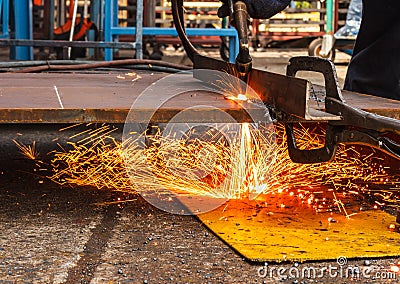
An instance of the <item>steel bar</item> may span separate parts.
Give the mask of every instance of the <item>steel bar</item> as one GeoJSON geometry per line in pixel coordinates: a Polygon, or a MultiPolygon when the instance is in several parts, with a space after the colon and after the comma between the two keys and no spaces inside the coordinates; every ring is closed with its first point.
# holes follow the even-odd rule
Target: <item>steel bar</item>
{"type": "Polygon", "coordinates": [[[136,15],[136,46],[135,44],[136,50],[136,58],[139,59],[143,59],[143,0],[137,0],[136,15]]]}
{"type": "Polygon", "coordinates": [[[45,47],[81,47],[104,48],[108,48],[131,49],[135,49],[135,43],[119,42],[113,42],[91,41],[76,41],[54,40],[34,40],[12,39],[0,39],[0,46],[22,46],[45,47]]]}
{"type": "Polygon", "coordinates": [[[46,71],[55,70],[61,71],[80,70],[85,70],[97,68],[108,67],[124,66],[135,65],[147,65],[148,70],[152,70],[153,66],[161,67],[170,68],[181,70],[190,70],[191,68],[187,66],[161,61],[155,60],[141,59],[125,59],[123,60],[106,61],[92,62],[86,63],[76,62],[80,64],[66,64],[68,61],[63,61],[59,63],[55,62],[49,61],[45,64],[40,66],[35,66],[29,67],[14,71],[13,73],[29,73],[46,71]]]}

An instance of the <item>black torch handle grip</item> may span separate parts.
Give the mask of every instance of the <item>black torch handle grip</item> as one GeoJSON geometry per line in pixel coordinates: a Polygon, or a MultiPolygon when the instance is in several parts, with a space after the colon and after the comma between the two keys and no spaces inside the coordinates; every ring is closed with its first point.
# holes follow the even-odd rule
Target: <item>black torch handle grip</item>
{"type": "Polygon", "coordinates": [[[248,46],[248,31],[247,20],[248,22],[247,15],[247,8],[245,3],[241,1],[238,1],[233,4],[233,18],[235,26],[237,30],[240,44],[247,44],[248,46]]]}
{"type": "Polygon", "coordinates": [[[248,19],[247,8],[245,3],[241,1],[238,1],[233,4],[233,19],[235,27],[238,33],[239,45],[239,53],[236,59],[236,64],[238,68],[240,73],[246,73],[250,72],[252,59],[249,53],[248,25],[248,19]]]}

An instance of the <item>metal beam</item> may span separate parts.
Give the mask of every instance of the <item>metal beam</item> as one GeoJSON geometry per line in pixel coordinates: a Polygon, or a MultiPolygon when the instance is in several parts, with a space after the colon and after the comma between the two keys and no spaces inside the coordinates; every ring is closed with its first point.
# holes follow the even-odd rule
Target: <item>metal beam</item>
{"type": "Polygon", "coordinates": [[[0,39],[0,46],[17,46],[52,47],[83,47],[104,48],[108,48],[131,49],[135,49],[135,43],[121,42],[113,42],[91,41],[76,41],[54,40],[45,40],[11,39],[0,39]]]}

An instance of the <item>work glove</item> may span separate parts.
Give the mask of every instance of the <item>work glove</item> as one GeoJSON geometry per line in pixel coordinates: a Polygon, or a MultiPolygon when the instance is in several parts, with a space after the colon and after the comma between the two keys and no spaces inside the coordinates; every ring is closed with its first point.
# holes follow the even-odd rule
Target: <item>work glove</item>
{"type": "MultiPolygon", "coordinates": [[[[281,11],[285,9],[289,4],[292,0],[241,0],[246,4],[248,13],[251,18],[256,19],[266,19],[270,18],[281,11]]],[[[222,18],[229,16],[229,8],[226,0],[220,0],[224,3],[218,10],[218,16],[222,18]]]]}

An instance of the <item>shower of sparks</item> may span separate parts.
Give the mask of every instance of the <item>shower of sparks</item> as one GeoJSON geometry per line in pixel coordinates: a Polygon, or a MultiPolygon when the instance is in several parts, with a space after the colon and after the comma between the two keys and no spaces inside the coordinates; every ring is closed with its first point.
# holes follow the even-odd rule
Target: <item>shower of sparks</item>
{"type": "MultiPolygon", "coordinates": [[[[284,127],[279,124],[275,126],[276,141],[258,129],[248,124],[242,124],[240,134],[235,142],[228,146],[223,138],[213,137],[212,142],[205,140],[184,138],[179,139],[166,135],[162,136],[158,131],[152,137],[152,143],[146,146],[128,140],[129,147],[116,140],[110,135],[118,129],[107,125],[94,129],[89,129],[72,136],[76,138],[82,137],[80,141],[69,143],[71,149],[56,152],[51,163],[54,172],[49,178],[57,183],[94,186],[100,189],[110,189],[119,191],[143,193],[143,188],[152,193],[165,190],[187,195],[200,195],[218,198],[236,199],[241,198],[255,198],[260,194],[286,194],[298,198],[319,212],[338,211],[347,216],[352,216],[346,210],[350,196],[361,199],[365,197],[374,199],[375,205],[360,207],[359,210],[388,206],[397,207],[398,199],[399,179],[394,177],[372,156],[364,156],[358,152],[357,148],[340,146],[334,160],[328,163],[310,164],[296,164],[291,161],[287,151],[284,127]]],[[[300,148],[311,148],[323,145],[323,134],[313,134],[314,129],[297,128],[295,132],[300,148]]]]}
{"type": "Polygon", "coordinates": [[[70,149],[55,153],[55,157],[51,164],[54,174],[49,178],[61,184],[74,184],[83,186],[87,185],[94,186],[99,189],[108,188],[116,190],[130,188],[131,186],[124,167],[122,157],[122,150],[121,143],[116,141],[111,135],[116,129],[104,124],[102,127],[95,129],[89,129],[71,136],[71,139],[82,137],[78,142],[69,142],[70,149]]]}
{"type": "MultiPolygon", "coordinates": [[[[328,163],[306,164],[293,163],[288,154],[284,126],[280,124],[275,125],[273,130],[270,126],[248,124],[240,124],[240,129],[228,142],[221,133],[229,133],[229,125],[221,126],[216,133],[208,129],[202,137],[185,133],[180,139],[176,138],[177,133],[166,134],[156,127],[151,130],[152,136],[142,133],[138,138],[125,140],[122,144],[111,135],[118,129],[108,125],[87,129],[72,136],[75,142],[70,142],[68,148],[54,153],[54,157],[51,162],[52,174],[49,179],[61,184],[73,184],[120,191],[160,195],[171,192],[185,196],[202,196],[227,199],[241,199],[245,198],[262,200],[262,195],[275,194],[285,194],[290,198],[297,198],[317,212],[339,212],[348,217],[354,214],[354,206],[359,206],[358,211],[386,207],[397,207],[400,199],[400,176],[393,176],[389,169],[383,166],[379,156],[373,154],[366,156],[358,151],[359,148],[339,146],[334,160],[328,163]],[[354,200],[368,200],[362,205],[355,205],[354,200]]],[[[221,73],[212,84],[224,94],[226,98],[240,103],[245,101],[254,103],[261,102],[256,93],[240,80],[221,73]]],[[[317,126],[313,130],[301,126],[294,130],[299,148],[304,149],[318,148],[324,145],[324,132],[317,126]]],[[[135,74],[125,74],[124,78],[133,77],[140,78],[135,74]]],[[[287,205],[281,203],[282,209],[287,205]]]]}
{"type": "Polygon", "coordinates": [[[36,149],[36,144],[34,140],[32,143],[32,145],[26,145],[22,143],[15,140],[12,141],[16,144],[22,155],[31,160],[37,160],[39,157],[39,153],[36,149]]]}

